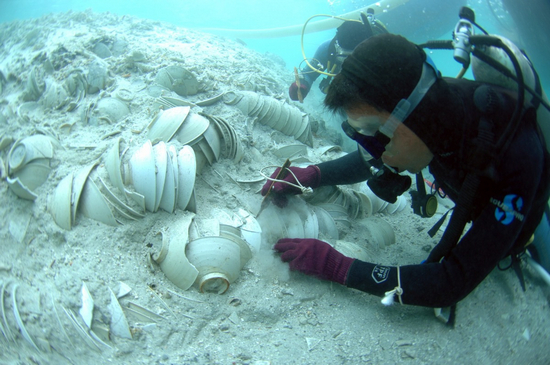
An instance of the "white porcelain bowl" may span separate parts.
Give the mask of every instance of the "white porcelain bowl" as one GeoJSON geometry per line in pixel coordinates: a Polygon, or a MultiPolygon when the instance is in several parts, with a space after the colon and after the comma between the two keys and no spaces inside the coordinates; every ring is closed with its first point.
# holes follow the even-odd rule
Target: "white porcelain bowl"
{"type": "Polygon", "coordinates": [[[229,238],[219,237],[203,237],[189,242],[186,248],[186,255],[189,261],[199,272],[198,276],[196,280],[196,284],[201,292],[207,291],[222,294],[228,290],[230,284],[238,278],[241,269],[240,246],[229,238]]]}
{"type": "Polygon", "coordinates": [[[148,140],[131,156],[129,163],[131,182],[137,192],[145,197],[145,208],[153,213],[155,211],[157,188],[156,189],[157,183],[155,162],[152,145],[150,140],[148,140]]]}

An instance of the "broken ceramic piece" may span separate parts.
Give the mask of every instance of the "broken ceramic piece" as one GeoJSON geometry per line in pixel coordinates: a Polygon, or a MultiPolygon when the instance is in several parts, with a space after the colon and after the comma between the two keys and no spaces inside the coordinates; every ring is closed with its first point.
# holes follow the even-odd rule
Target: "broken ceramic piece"
{"type": "Polygon", "coordinates": [[[116,336],[129,339],[132,339],[132,336],[128,322],[120,304],[116,296],[113,291],[109,287],[110,296],[111,300],[109,305],[109,309],[111,314],[111,318],[110,327],[112,333],[116,336]]]}

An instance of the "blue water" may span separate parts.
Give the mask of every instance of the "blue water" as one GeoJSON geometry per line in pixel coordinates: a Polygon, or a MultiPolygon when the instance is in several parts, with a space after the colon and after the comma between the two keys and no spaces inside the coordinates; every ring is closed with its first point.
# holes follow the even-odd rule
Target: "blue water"
{"type": "MultiPolygon", "coordinates": [[[[128,15],[171,23],[178,26],[190,28],[262,29],[301,25],[312,15],[319,14],[340,15],[372,4],[373,0],[262,0],[236,0],[232,1],[214,0],[167,0],[155,2],[140,0],[131,1],[123,0],[98,0],[92,1],[70,0],[0,0],[0,22],[33,18],[52,13],[91,9],[95,12],[109,12],[121,15],[128,15]]],[[[475,9],[477,22],[491,33],[503,35],[515,41],[522,42],[511,16],[501,4],[507,0],[409,0],[406,4],[378,17],[386,24],[391,32],[402,34],[418,44],[431,39],[450,39],[458,18],[458,9],[463,5],[467,5],[475,9]],[[491,10],[487,4],[493,4],[491,10]]],[[[302,62],[300,37],[296,35],[282,38],[256,39],[241,39],[251,48],[263,53],[270,52],[278,55],[285,61],[287,69],[291,70],[302,62]]],[[[547,90],[550,83],[550,68],[546,53],[542,50],[549,48],[547,44],[539,46],[535,42],[526,52],[531,55],[547,90]]],[[[451,51],[436,51],[430,53],[444,76],[455,76],[462,67],[453,60],[451,51]]],[[[304,49],[307,55],[311,57],[319,44],[333,36],[334,30],[306,34],[304,41],[304,49]]],[[[534,0],[523,8],[533,7],[529,11],[536,15],[538,9],[546,0],[534,0]]],[[[533,17],[533,21],[544,22],[539,18],[533,17]]]]}

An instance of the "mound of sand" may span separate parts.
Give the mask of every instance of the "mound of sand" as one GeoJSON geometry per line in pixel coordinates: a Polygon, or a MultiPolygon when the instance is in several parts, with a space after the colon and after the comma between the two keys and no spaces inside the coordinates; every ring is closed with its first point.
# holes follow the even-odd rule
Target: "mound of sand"
{"type": "MultiPolygon", "coordinates": [[[[4,363],[227,364],[255,364],[460,363],[547,363],[550,353],[549,306],[541,282],[526,269],[527,291],[523,293],[513,272],[496,270],[458,306],[457,328],[449,329],[436,320],[431,309],[398,305],[383,307],[379,298],[291,272],[270,249],[272,237],[264,237],[261,251],[252,256],[226,294],[200,293],[194,286],[184,291],[175,286],[149,258],[161,248],[161,231],[170,232],[190,213],[182,210],[149,212],[136,221],[120,217],[115,228],[78,214],[71,230],[61,229],[53,220],[48,203],[60,180],[97,160],[97,170],[104,168],[104,155],[121,136],[130,154],[147,140],[147,127],[159,110],[158,95],[183,98],[196,104],[228,91],[252,91],[298,108],[308,114],[314,138],[302,163],[315,163],[337,157],[342,151],[328,148],[340,139],[325,124],[317,98],[312,97],[303,104],[288,103],[286,91],[294,76],[272,55],[258,54],[239,42],[151,21],[89,12],[68,12],[31,20],[0,24],[0,121],[1,157],[6,165],[11,145],[20,138],[43,133],[56,141],[48,179],[33,191],[38,196],[33,202],[16,196],[6,182],[7,169],[2,168],[0,285],[3,293],[0,361],[4,363]],[[185,97],[159,87],[155,81],[160,69],[170,66],[182,66],[196,78],[197,89],[185,97]],[[132,290],[118,300],[127,316],[132,339],[108,331],[112,321],[110,289],[117,293],[122,282],[132,290]],[[93,326],[101,341],[92,339],[73,324],[71,318],[85,328],[80,316],[83,281],[94,299],[93,326]],[[120,97],[122,92],[128,109],[122,116],[98,114],[98,102],[109,97],[120,97]],[[160,316],[140,317],[127,309],[136,304],[160,316]]],[[[242,160],[222,158],[201,168],[195,182],[196,220],[201,228],[218,219],[231,220],[240,209],[253,214],[259,210],[262,181],[259,171],[268,166],[282,165],[283,159],[275,154],[281,146],[300,143],[294,138],[262,124],[232,106],[220,101],[204,106],[193,106],[190,110],[223,118],[234,128],[243,148],[242,160]]],[[[370,238],[355,219],[338,226],[341,239],[366,245],[373,262],[404,265],[421,262],[436,242],[425,234],[437,219],[421,220],[408,208],[394,214],[375,213],[395,229],[396,243],[386,247],[372,247],[370,238]]]]}

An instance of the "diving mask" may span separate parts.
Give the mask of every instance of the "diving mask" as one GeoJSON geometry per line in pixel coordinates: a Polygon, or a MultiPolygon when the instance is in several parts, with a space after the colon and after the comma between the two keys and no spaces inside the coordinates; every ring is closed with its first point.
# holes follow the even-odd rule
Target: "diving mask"
{"type": "Polygon", "coordinates": [[[386,145],[389,143],[390,139],[385,135],[378,130],[375,131],[373,135],[369,135],[362,133],[351,126],[347,120],[342,122],[342,128],[346,135],[350,138],[355,141],[372,156],[376,160],[380,159],[382,155],[385,150],[386,145]]]}
{"type": "Polygon", "coordinates": [[[335,50],[335,55],[338,60],[339,60],[338,63],[341,64],[345,58],[346,58],[354,51],[352,50],[348,50],[340,46],[339,42],[337,41],[334,42],[335,50]]]}
{"type": "Polygon", "coordinates": [[[381,158],[387,144],[388,144],[399,124],[403,122],[417,106],[437,79],[441,77],[439,72],[431,59],[427,56],[426,60],[423,64],[422,73],[419,81],[407,99],[401,99],[396,106],[387,120],[374,132],[369,131],[365,134],[353,128],[346,120],[342,124],[342,128],[348,137],[354,140],[366,150],[375,159],[381,158]]]}

